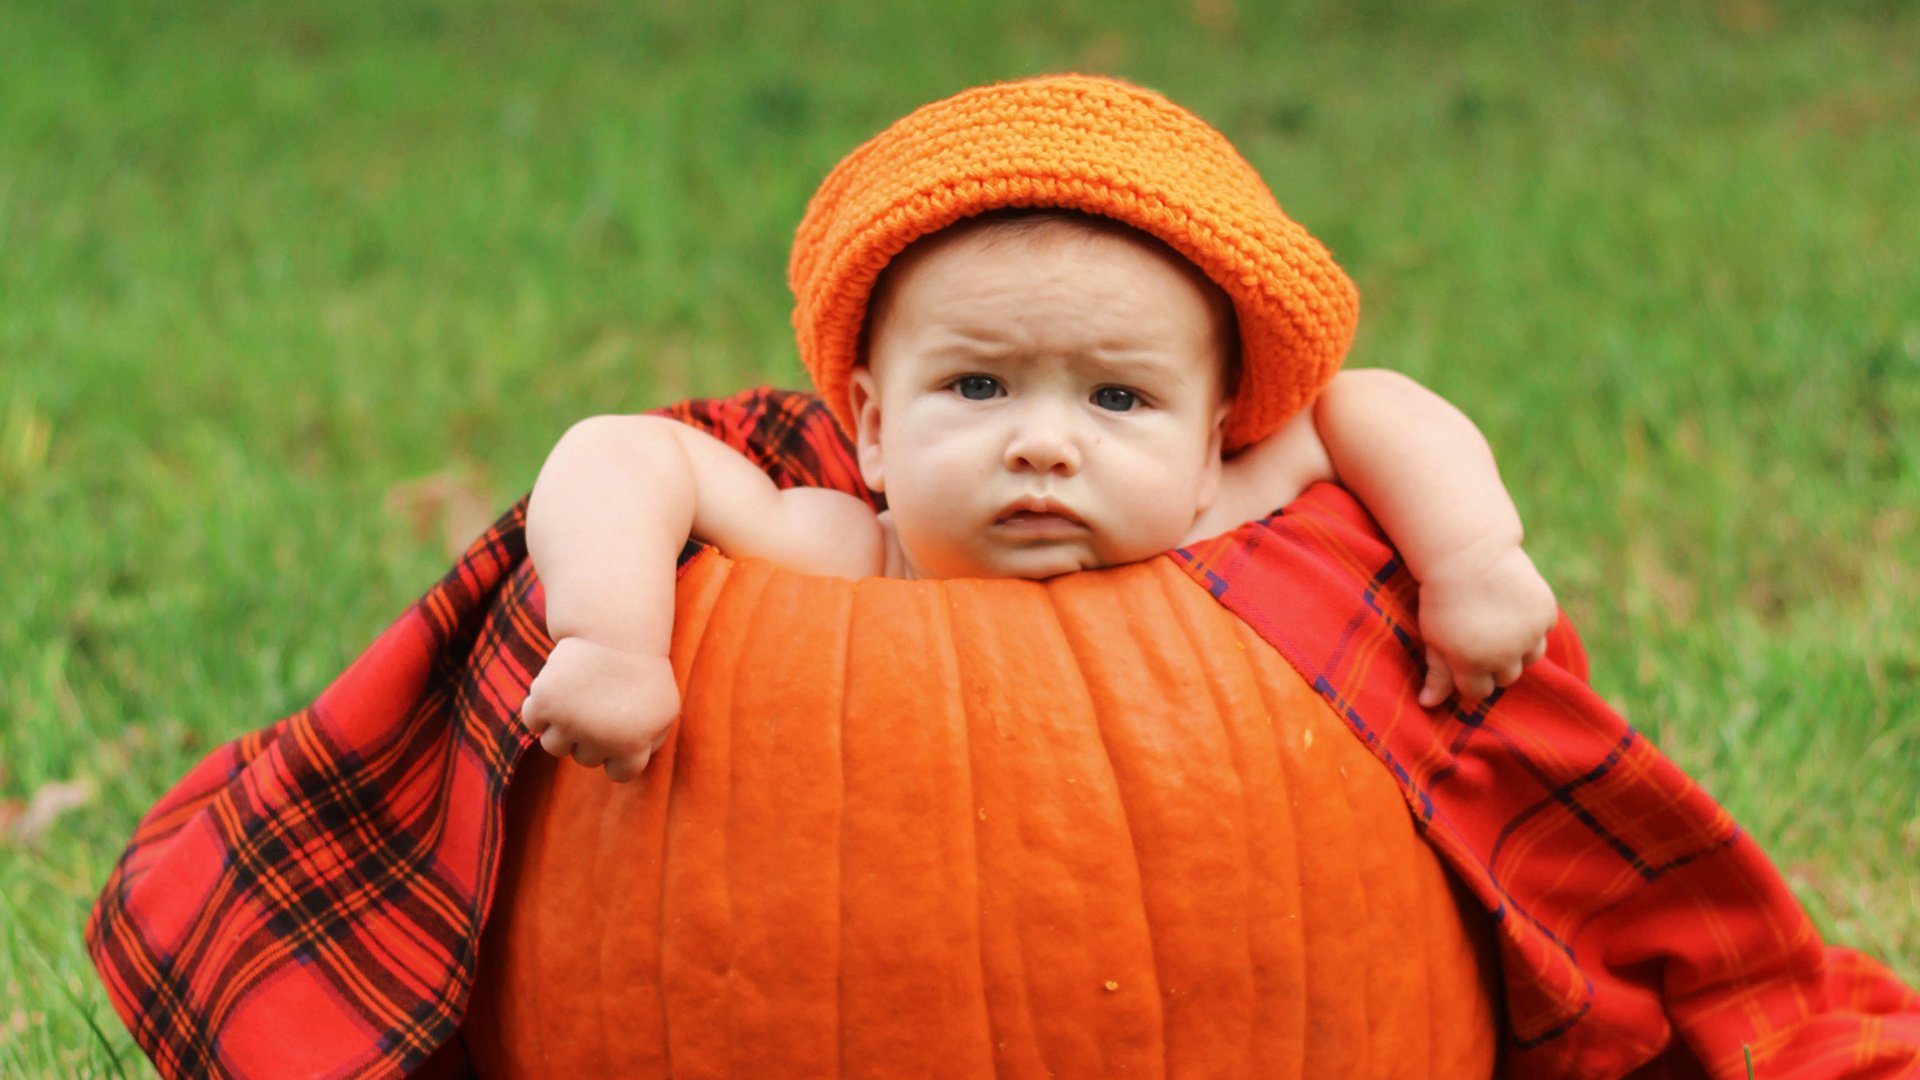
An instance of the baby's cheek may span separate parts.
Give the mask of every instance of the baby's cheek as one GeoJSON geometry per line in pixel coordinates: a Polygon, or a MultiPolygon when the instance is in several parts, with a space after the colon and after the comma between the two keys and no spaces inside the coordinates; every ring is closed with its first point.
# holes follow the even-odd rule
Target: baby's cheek
{"type": "Polygon", "coordinates": [[[903,521],[897,509],[894,518],[896,535],[905,561],[917,577],[939,578],[974,575],[968,572],[969,553],[952,511],[944,508],[922,508],[920,513],[908,513],[903,521]]]}
{"type": "Polygon", "coordinates": [[[1136,544],[1155,553],[1177,546],[1191,528],[1200,513],[1199,492],[1204,475],[1161,466],[1150,470],[1152,476],[1141,476],[1129,490],[1127,496],[1136,544]]]}

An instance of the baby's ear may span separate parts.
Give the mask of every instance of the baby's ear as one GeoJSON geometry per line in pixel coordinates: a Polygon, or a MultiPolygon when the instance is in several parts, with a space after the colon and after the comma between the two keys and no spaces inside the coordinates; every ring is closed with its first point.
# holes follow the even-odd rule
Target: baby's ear
{"type": "Polygon", "coordinates": [[[870,368],[861,365],[852,371],[849,387],[850,403],[856,424],[855,439],[859,466],[863,479],[870,490],[877,493],[884,492],[884,478],[880,437],[881,416],[877,386],[870,368]]]}
{"type": "Polygon", "coordinates": [[[1224,433],[1231,410],[1231,403],[1223,403],[1216,409],[1213,419],[1207,451],[1207,456],[1197,498],[1197,514],[1202,514],[1212,507],[1218,497],[1224,468],[1223,457],[1224,433]]]}

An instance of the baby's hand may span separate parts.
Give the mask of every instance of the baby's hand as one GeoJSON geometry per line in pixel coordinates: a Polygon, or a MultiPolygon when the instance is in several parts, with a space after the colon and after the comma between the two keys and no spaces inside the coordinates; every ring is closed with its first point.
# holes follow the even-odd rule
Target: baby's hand
{"type": "Polygon", "coordinates": [[[1469,550],[1434,566],[1420,587],[1419,626],[1427,648],[1427,673],[1418,701],[1424,707],[1435,708],[1457,689],[1463,699],[1478,700],[1518,680],[1524,667],[1539,660],[1546,652],[1546,635],[1556,623],[1559,611],[1552,591],[1519,546],[1504,546],[1491,551],[1469,550]]]}
{"type": "Polygon", "coordinates": [[[621,783],[637,777],[664,740],[679,711],[680,697],[668,658],[622,651],[577,636],[558,641],[541,672],[535,679],[521,713],[522,723],[538,738],[543,749],[557,757],[570,756],[586,767],[604,765],[610,779],[621,783]]]}

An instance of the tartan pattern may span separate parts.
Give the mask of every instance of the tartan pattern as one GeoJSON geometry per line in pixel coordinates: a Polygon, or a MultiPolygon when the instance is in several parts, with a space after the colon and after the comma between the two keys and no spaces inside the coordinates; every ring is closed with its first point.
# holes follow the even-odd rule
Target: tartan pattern
{"type": "MultiPolygon", "coordinates": [[[[1472,713],[1420,711],[1412,583],[1356,502],[1334,487],[1318,487],[1281,514],[1174,556],[1219,599],[1263,635],[1318,689],[1399,781],[1423,833],[1496,918],[1505,972],[1512,1076],[1701,1076],[1745,1076],[1741,1045],[1752,1044],[1760,1076],[1920,1075],[1920,998],[1868,957],[1824,947],[1763,856],[1713,803],[1589,691],[1577,641],[1563,624],[1546,664],[1472,713]]],[[[472,984],[475,951],[493,894],[506,784],[530,744],[516,713],[548,650],[540,592],[524,550],[524,503],[512,509],[307,709],[212,752],[146,815],[111,874],[86,928],[89,948],[114,1007],[164,1076],[464,1075],[456,1031],[472,984]]],[[[764,390],[664,410],[743,451],[780,484],[829,486],[867,496],[845,438],[814,397],[764,390]]]]}
{"type": "Polygon", "coordinates": [[[522,538],[523,510],[517,506],[468,551],[454,570],[405,614],[305,710],[218,749],[187,775],[145,818],[113,871],[87,927],[87,939],[110,998],[139,1043],[166,1076],[374,1075],[404,1071],[451,1037],[461,1017],[499,850],[505,784],[527,743],[512,719],[549,646],[534,608],[534,585],[522,538]]]}
{"type": "Polygon", "coordinates": [[[1920,996],[1898,983],[1882,965],[1849,950],[1827,948],[1764,854],[1707,795],[1601,700],[1586,683],[1586,658],[1565,619],[1550,636],[1549,656],[1520,682],[1466,711],[1454,703],[1430,712],[1416,705],[1423,672],[1416,620],[1417,585],[1360,504],[1342,489],[1322,484],[1269,520],[1174,554],[1191,576],[1277,648],[1338,713],[1399,782],[1418,827],[1495,919],[1506,979],[1507,1068],[1514,1076],[1746,1076],[1743,1047],[1751,1046],[1758,1076],[1920,1075],[1920,996]]]}

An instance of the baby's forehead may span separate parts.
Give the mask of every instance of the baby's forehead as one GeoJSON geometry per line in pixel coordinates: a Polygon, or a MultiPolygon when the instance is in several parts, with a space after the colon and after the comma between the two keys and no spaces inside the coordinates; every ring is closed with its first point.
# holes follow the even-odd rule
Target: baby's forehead
{"type": "Polygon", "coordinates": [[[964,256],[970,269],[984,273],[1046,257],[1048,253],[1112,245],[1147,253],[1191,282],[1218,309],[1231,319],[1232,305],[1225,292],[1196,265],[1158,237],[1113,219],[1076,210],[1049,208],[1024,208],[993,211],[962,220],[916,239],[885,265],[869,294],[868,318],[883,314],[900,277],[922,262],[951,252],[964,256]]]}
{"type": "MultiPolygon", "coordinates": [[[[902,279],[930,260],[942,259],[950,269],[957,260],[969,277],[990,278],[1058,253],[1082,254],[1110,251],[1118,262],[1144,254],[1189,284],[1206,304],[1230,375],[1237,366],[1239,348],[1237,322],[1231,300],[1201,269],[1160,238],[1117,220],[1075,210],[1048,208],[1027,208],[994,211],[963,220],[917,239],[887,264],[877,279],[869,298],[866,333],[895,313],[902,279]]],[[[1142,305],[1172,299],[1171,295],[1159,291],[1140,297],[1142,305]]]]}

